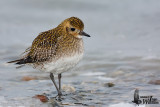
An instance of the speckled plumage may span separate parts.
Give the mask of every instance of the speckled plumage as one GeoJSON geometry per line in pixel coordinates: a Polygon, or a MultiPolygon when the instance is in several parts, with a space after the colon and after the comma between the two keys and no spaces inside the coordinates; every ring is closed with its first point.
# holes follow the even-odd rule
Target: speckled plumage
{"type": "MultiPolygon", "coordinates": [[[[75,57],[75,63],[78,63],[81,58],[82,58],[83,54],[83,41],[82,39],[78,37],[78,35],[73,33],[70,34],[68,30],[68,27],[73,27],[77,29],[78,29],[79,32],[84,30],[84,25],[82,21],[78,18],[76,17],[72,17],[65,20],[59,25],[55,28],[41,33],[36,37],[32,43],[32,46],[26,50],[25,54],[19,62],[16,63],[19,64],[28,64],[33,65],[34,68],[37,68],[43,71],[47,72],[51,72],[55,73],[58,71],[56,71],[57,69],[54,70],[55,67],[53,67],[53,70],[48,70],[45,65],[52,63],[53,63],[52,66],[54,66],[54,63],[60,59],[61,60],[68,57],[69,58],[71,58],[77,56],[77,60],[75,57]]],[[[76,65],[74,62],[71,64],[76,65]]],[[[59,71],[58,73],[60,73],[59,71]]]]}
{"type": "Polygon", "coordinates": [[[27,51],[24,52],[24,56],[20,59],[13,61],[8,62],[8,63],[25,64],[29,64],[33,66],[33,67],[45,72],[50,72],[50,77],[56,88],[58,92],[59,97],[60,96],[62,95],[61,90],[61,73],[65,72],[69,70],[75,66],[81,59],[83,56],[83,43],[82,36],[85,36],[90,37],[87,33],[83,32],[84,26],[83,22],[78,18],[76,17],[70,17],[62,22],[62,23],[55,28],[41,33],[36,37],[32,43],[32,46],[25,50],[27,51]],[[59,88],[58,88],[54,79],[54,75],[52,74],[58,74],[59,84],[59,88]]]}

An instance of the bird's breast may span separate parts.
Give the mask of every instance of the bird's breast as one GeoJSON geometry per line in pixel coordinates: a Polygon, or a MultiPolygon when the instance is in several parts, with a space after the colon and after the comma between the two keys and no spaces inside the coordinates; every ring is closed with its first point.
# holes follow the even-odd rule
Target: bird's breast
{"type": "Polygon", "coordinates": [[[43,62],[43,67],[41,66],[37,66],[37,69],[38,67],[41,71],[48,72],[52,72],[53,74],[57,74],[62,73],[69,70],[74,67],[74,66],[78,64],[78,62],[82,59],[83,55],[83,50],[84,52],[83,45],[83,41],[80,39],[74,39],[71,41],[66,41],[62,39],[60,39],[57,49],[55,53],[52,58],[44,63],[43,62]],[[64,41],[61,41],[62,40],[64,41]]]}
{"type": "Polygon", "coordinates": [[[45,72],[52,72],[53,74],[57,74],[65,72],[71,69],[78,64],[78,62],[82,59],[83,55],[83,53],[77,53],[79,54],[75,54],[71,56],[67,57],[62,57],[60,58],[56,61],[54,61],[44,64],[45,72]]]}

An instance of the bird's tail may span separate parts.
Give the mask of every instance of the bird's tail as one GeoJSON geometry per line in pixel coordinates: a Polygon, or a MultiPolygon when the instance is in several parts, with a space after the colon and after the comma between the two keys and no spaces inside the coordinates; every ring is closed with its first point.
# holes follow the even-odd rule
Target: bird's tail
{"type": "Polygon", "coordinates": [[[20,61],[22,59],[17,59],[19,60],[15,60],[7,62],[8,63],[16,63],[20,61]]]}
{"type": "Polygon", "coordinates": [[[27,56],[29,57],[20,59],[7,62],[8,63],[13,63],[21,65],[21,64],[32,63],[33,62],[31,57],[27,56]]]}
{"type": "Polygon", "coordinates": [[[7,63],[11,63],[20,64],[26,64],[21,62],[24,62],[24,59],[17,59],[19,60],[15,60],[7,62],[7,63]]]}

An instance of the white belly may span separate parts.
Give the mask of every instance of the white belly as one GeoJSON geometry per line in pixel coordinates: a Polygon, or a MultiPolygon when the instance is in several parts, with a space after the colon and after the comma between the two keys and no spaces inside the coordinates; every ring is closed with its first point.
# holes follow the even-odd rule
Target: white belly
{"type": "Polygon", "coordinates": [[[44,64],[44,71],[47,72],[52,72],[53,74],[57,74],[65,72],[71,69],[76,65],[77,65],[78,62],[82,59],[83,55],[83,53],[79,54],[77,54],[71,57],[67,57],[61,58],[56,61],[44,64]]]}

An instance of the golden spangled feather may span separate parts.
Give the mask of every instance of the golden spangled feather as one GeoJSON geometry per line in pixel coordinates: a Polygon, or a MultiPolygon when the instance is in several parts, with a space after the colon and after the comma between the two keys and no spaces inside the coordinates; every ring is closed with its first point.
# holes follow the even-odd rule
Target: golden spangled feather
{"type": "Polygon", "coordinates": [[[24,57],[26,56],[24,55],[27,55],[30,51],[31,47],[29,47],[20,55],[24,57]]]}
{"type": "Polygon", "coordinates": [[[60,98],[62,94],[61,91],[61,74],[68,71],[78,64],[78,62],[82,59],[84,51],[83,46],[83,41],[82,36],[85,36],[90,37],[90,35],[89,35],[83,31],[84,27],[84,25],[82,21],[78,18],[74,17],[72,17],[65,20],[59,25],[55,28],[41,33],[36,37],[32,43],[32,46],[26,49],[27,50],[23,53],[26,54],[20,59],[8,62],[9,63],[14,63],[20,65],[20,66],[16,68],[19,68],[25,65],[26,64],[32,65],[33,67],[38,69],[42,71],[50,73],[50,77],[56,88],[57,89],[59,98],[60,98]],[[55,84],[54,75],[57,74],[58,74],[59,83],[59,87],[57,87],[56,82],[55,84]]]}
{"type": "MultiPolygon", "coordinates": [[[[81,48],[79,44],[77,44],[75,43],[81,41],[79,40],[67,33],[65,26],[69,23],[71,25],[75,27],[80,30],[82,30],[84,29],[84,25],[82,21],[78,18],[76,17],[72,17],[65,20],[59,25],[55,28],[41,33],[36,37],[32,43],[32,46],[27,49],[26,50],[24,53],[25,55],[20,59],[13,62],[18,62],[15,64],[25,64],[27,63],[38,64],[42,62],[42,63],[49,60],[53,59],[54,57],[58,58],[63,52],[63,56],[66,55],[70,55],[75,51],[77,52],[77,49],[81,48]],[[68,54],[67,52],[68,50],[68,54]],[[74,49],[75,47],[75,50],[74,49]],[[64,53],[65,52],[67,53],[64,53]]],[[[10,61],[11,63],[14,61],[10,61]]]]}
{"type": "Polygon", "coordinates": [[[59,37],[62,35],[55,31],[57,30],[54,29],[52,30],[48,30],[50,31],[42,32],[39,36],[38,35],[35,39],[32,44],[30,51],[27,55],[28,57],[29,55],[32,59],[34,64],[34,62],[41,62],[45,61],[49,59],[53,56],[56,51],[57,45],[57,41],[58,37],[59,37]]]}
{"type": "Polygon", "coordinates": [[[35,39],[32,44],[30,51],[30,52],[26,55],[31,57],[33,61],[33,63],[37,62],[41,62],[46,61],[50,59],[55,55],[56,55],[59,48],[61,48],[61,50],[65,50],[65,48],[69,48],[67,49],[72,50],[73,46],[74,46],[73,42],[75,42],[73,38],[74,37],[69,37],[68,35],[68,38],[66,32],[62,31],[65,29],[63,28],[65,24],[69,21],[71,25],[72,25],[79,28],[79,29],[83,29],[84,25],[82,21],[78,18],[74,17],[70,17],[72,18],[69,18],[63,21],[59,26],[54,29],[52,29],[48,31],[40,33],[35,39]],[[66,40],[69,43],[65,43],[66,40]],[[61,42],[61,45],[58,43],[61,42]],[[64,46],[61,46],[62,45],[64,46]]]}

